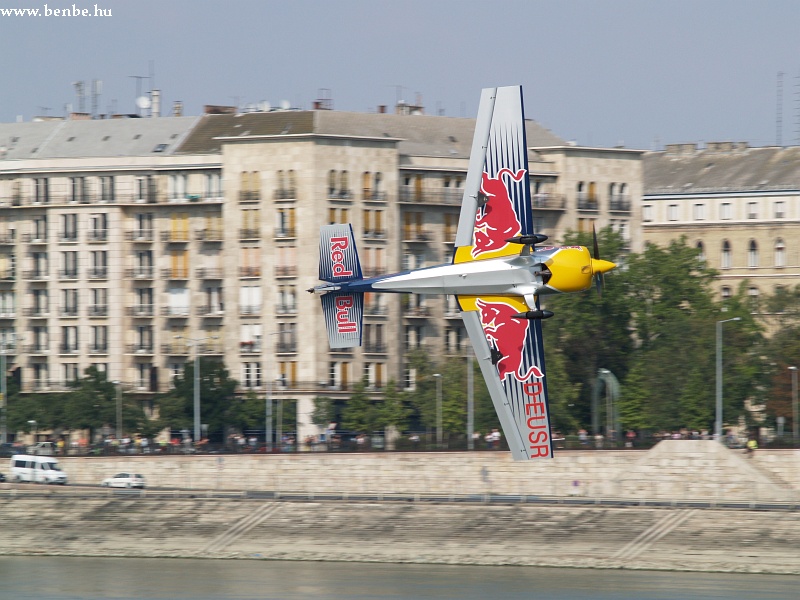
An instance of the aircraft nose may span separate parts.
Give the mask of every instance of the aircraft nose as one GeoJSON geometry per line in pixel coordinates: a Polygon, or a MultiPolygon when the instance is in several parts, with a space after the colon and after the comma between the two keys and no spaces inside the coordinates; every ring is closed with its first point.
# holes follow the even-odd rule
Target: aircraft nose
{"type": "Polygon", "coordinates": [[[591,265],[593,274],[603,274],[615,268],[616,264],[612,262],[600,259],[591,259],[591,265]]]}

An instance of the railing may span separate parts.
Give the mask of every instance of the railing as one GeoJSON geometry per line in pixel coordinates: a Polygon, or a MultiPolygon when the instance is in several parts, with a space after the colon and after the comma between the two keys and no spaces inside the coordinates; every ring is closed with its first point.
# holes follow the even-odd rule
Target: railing
{"type": "Polygon", "coordinates": [[[297,314],[297,308],[295,305],[279,304],[275,306],[276,314],[297,314]]]}
{"type": "Polygon", "coordinates": [[[162,271],[162,277],[166,279],[189,279],[189,268],[163,268],[162,271]]]}
{"type": "Polygon", "coordinates": [[[59,354],[75,354],[79,353],[79,347],[75,344],[60,344],[58,350],[59,354]]]}
{"type": "Polygon", "coordinates": [[[401,187],[399,191],[399,200],[401,203],[420,204],[435,204],[460,205],[462,201],[464,190],[459,188],[432,190],[420,190],[410,187],[401,187]]]}
{"type": "Polygon", "coordinates": [[[89,354],[108,354],[108,344],[90,344],[87,349],[89,354]]]}
{"type": "Polygon", "coordinates": [[[79,275],[77,269],[62,269],[58,271],[58,278],[61,280],[71,280],[78,279],[79,275]]]}
{"type": "Polygon", "coordinates": [[[564,210],[566,207],[566,197],[561,194],[540,193],[532,195],[532,208],[536,209],[553,210],[564,210]]]}
{"type": "Polygon", "coordinates": [[[239,267],[239,277],[261,277],[261,266],[250,266],[248,267],[239,267]]]}
{"type": "Polygon", "coordinates": [[[108,229],[92,229],[87,232],[87,240],[90,242],[106,242],[108,239],[108,229]]]}
{"type": "Polygon", "coordinates": [[[257,315],[261,314],[261,305],[239,305],[239,315],[257,315]]]}
{"type": "Polygon", "coordinates": [[[88,279],[106,279],[108,276],[108,267],[93,267],[88,270],[88,279]]]}
{"type": "Polygon", "coordinates": [[[247,353],[260,353],[262,350],[262,344],[257,341],[244,341],[240,343],[240,352],[244,354],[247,353]]]}
{"type": "Polygon", "coordinates": [[[276,189],[274,193],[274,200],[288,200],[297,198],[297,192],[295,188],[289,188],[287,189],[276,189]]]}
{"type": "Polygon", "coordinates": [[[275,238],[296,238],[296,229],[292,227],[277,227],[274,234],[275,238]]]}
{"type": "Polygon", "coordinates": [[[87,307],[87,315],[90,317],[104,317],[108,316],[108,305],[91,305],[87,307]]]}
{"type": "Polygon", "coordinates": [[[58,241],[63,243],[76,242],[78,241],[78,236],[77,232],[59,232],[58,237],[58,241]]]}
{"type": "Polygon", "coordinates": [[[241,240],[254,239],[260,239],[260,230],[253,228],[245,228],[239,230],[239,238],[237,238],[241,240]]]}
{"type": "Polygon", "coordinates": [[[200,279],[222,279],[224,275],[222,268],[196,267],[196,277],[200,279]]]}
{"type": "Polygon", "coordinates": [[[380,230],[365,230],[362,237],[369,239],[374,239],[383,240],[387,238],[387,231],[384,229],[380,230]]]}
{"type": "Polygon", "coordinates": [[[410,243],[425,243],[429,242],[434,238],[430,231],[418,229],[405,228],[403,232],[403,241],[410,243]]]}
{"type": "Polygon", "coordinates": [[[190,306],[171,306],[167,305],[161,307],[161,315],[164,316],[178,318],[187,318],[190,314],[190,306]]]}
{"type": "Polygon", "coordinates": [[[327,198],[333,200],[350,200],[354,197],[350,190],[341,190],[329,188],[327,198]]]}
{"type": "Polygon", "coordinates": [[[387,193],[384,191],[378,191],[370,189],[365,188],[363,191],[363,200],[369,202],[386,202],[387,198],[387,193]]]}
{"type": "Polygon", "coordinates": [[[196,314],[203,317],[222,317],[224,313],[224,309],[222,305],[204,305],[197,307],[196,314]]]}
{"type": "Polygon", "coordinates": [[[16,243],[16,234],[14,229],[12,232],[6,233],[0,233],[0,245],[12,245],[16,243]]]}
{"type": "Polygon", "coordinates": [[[59,308],[59,315],[63,317],[77,317],[79,314],[79,310],[77,306],[67,306],[65,307],[63,306],[59,308]]]}
{"type": "Polygon", "coordinates": [[[583,193],[579,193],[577,200],[578,210],[591,210],[595,211],[599,210],[599,205],[597,197],[592,197],[587,194],[583,193]]]}
{"type": "Polygon", "coordinates": [[[37,244],[46,244],[48,240],[48,235],[44,232],[40,233],[22,233],[22,241],[26,243],[37,244]]]}
{"type": "Polygon", "coordinates": [[[140,279],[152,279],[154,276],[154,267],[150,266],[140,266],[126,269],[125,272],[127,278],[140,279]]]}
{"type": "Polygon", "coordinates": [[[261,198],[260,191],[239,191],[239,202],[259,202],[261,198]]]}
{"type": "Polygon", "coordinates": [[[216,229],[201,229],[199,230],[195,230],[195,239],[199,241],[208,242],[222,242],[224,238],[222,230],[216,229]]]}
{"type": "Polygon", "coordinates": [[[30,354],[44,354],[49,353],[49,344],[44,344],[37,343],[35,344],[25,345],[25,353],[30,354]]]}
{"type": "Polygon", "coordinates": [[[183,342],[182,344],[176,343],[165,343],[161,345],[161,353],[166,355],[179,356],[185,356],[191,354],[191,347],[183,342]]]}
{"type": "Polygon", "coordinates": [[[297,353],[297,342],[281,342],[279,341],[276,345],[276,351],[279,353],[297,353]]]}
{"type": "Polygon", "coordinates": [[[146,243],[154,241],[155,237],[155,231],[151,229],[134,229],[136,230],[127,231],[125,235],[127,241],[135,242],[140,243],[146,243]]]}
{"type": "Polygon", "coordinates": [[[162,242],[173,243],[184,243],[189,242],[189,235],[188,231],[162,231],[160,237],[162,242]]]}
{"type": "Polygon", "coordinates": [[[126,312],[128,316],[139,317],[150,317],[154,316],[154,305],[147,305],[141,304],[139,305],[131,306],[127,307],[126,312]]]}
{"type": "Polygon", "coordinates": [[[49,272],[45,270],[35,270],[31,271],[24,271],[23,278],[27,280],[45,280],[49,279],[49,272]]]}
{"type": "Polygon", "coordinates": [[[154,344],[128,344],[126,347],[126,354],[154,354],[154,344]]]}
{"type": "Polygon", "coordinates": [[[23,309],[23,315],[28,317],[37,318],[45,318],[50,315],[50,311],[48,307],[27,307],[23,309]]]}
{"type": "Polygon", "coordinates": [[[371,353],[384,354],[388,352],[388,348],[386,344],[382,343],[365,343],[363,350],[367,353],[371,353]]]}
{"type": "Polygon", "coordinates": [[[629,195],[614,195],[610,199],[609,207],[611,211],[622,212],[631,212],[631,201],[629,195]]]}
{"type": "Polygon", "coordinates": [[[277,277],[292,277],[297,275],[297,266],[275,266],[275,273],[277,277]]]}

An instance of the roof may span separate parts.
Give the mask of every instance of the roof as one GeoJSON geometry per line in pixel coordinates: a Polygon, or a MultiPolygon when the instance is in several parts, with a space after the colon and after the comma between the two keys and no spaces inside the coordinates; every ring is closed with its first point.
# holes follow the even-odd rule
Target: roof
{"type": "Polygon", "coordinates": [[[90,120],[73,120],[15,123],[0,123],[0,160],[55,158],[106,157],[121,156],[142,156],[154,154],[172,154],[199,117],[165,117],[161,118],[137,118],[90,120]]]}
{"type": "Polygon", "coordinates": [[[645,195],[715,193],[746,192],[757,192],[800,189],[800,147],[776,147],[750,148],[743,144],[723,143],[709,143],[705,150],[697,150],[693,145],[672,147],[664,152],[648,152],[643,157],[643,179],[645,195]]]}
{"type": "MultiPolygon", "coordinates": [[[[320,110],[316,111],[280,111],[231,115],[205,115],[177,151],[181,153],[192,154],[220,153],[224,138],[312,134],[318,135],[397,140],[399,153],[406,155],[427,156],[469,157],[475,125],[474,119],[418,115],[401,115],[378,113],[360,113],[320,110]]],[[[567,143],[533,121],[526,121],[528,145],[534,147],[563,145],[567,143]]]]}

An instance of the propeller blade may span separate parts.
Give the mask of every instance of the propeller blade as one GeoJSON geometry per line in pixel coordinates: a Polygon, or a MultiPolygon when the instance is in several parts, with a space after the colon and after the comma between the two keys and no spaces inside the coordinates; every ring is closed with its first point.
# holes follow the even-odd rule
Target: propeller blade
{"type": "Polygon", "coordinates": [[[596,230],[593,222],[592,228],[593,240],[593,257],[594,259],[598,259],[600,258],[596,230]]]}

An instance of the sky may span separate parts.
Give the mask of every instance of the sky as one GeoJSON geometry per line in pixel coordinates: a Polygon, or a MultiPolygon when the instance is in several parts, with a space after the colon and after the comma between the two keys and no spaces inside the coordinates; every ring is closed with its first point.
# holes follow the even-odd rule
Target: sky
{"type": "Polygon", "coordinates": [[[671,142],[746,141],[755,146],[800,144],[800,3],[795,0],[95,0],[0,0],[0,122],[30,119],[36,115],[61,116],[80,107],[73,82],[102,80],[97,112],[135,113],[137,92],[143,95],[153,87],[162,91],[164,111],[168,115],[175,100],[183,102],[185,115],[200,115],[205,104],[239,105],[288,102],[292,107],[310,109],[317,98],[329,98],[335,110],[376,112],[379,105],[421,101],[427,114],[474,118],[482,87],[523,85],[526,115],[562,138],[586,146],[660,149],[671,142]],[[2,16],[3,8],[86,10],[93,15],[97,6],[107,16],[2,16]]]}

